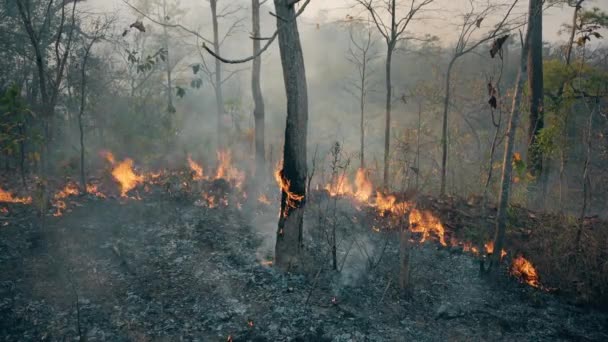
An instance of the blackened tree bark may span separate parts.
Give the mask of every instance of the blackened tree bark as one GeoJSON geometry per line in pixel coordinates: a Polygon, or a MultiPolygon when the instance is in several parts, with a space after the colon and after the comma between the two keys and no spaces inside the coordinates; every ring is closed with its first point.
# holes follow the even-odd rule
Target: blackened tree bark
{"type": "MultiPolygon", "coordinates": [[[[535,177],[535,181],[531,184],[535,188],[537,184],[541,183],[540,176],[542,172],[543,160],[542,149],[537,145],[538,136],[544,126],[544,109],[543,100],[544,96],[543,87],[542,32],[542,0],[531,0],[529,4],[528,22],[530,26],[530,36],[527,66],[528,70],[529,110],[528,144],[527,163],[528,172],[535,177]]],[[[533,189],[536,194],[539,194],[538,189],[533,189]]]]}
{"type": "Polygon", "coordinates": [[[253,54],[257,57],[253,60],[252,73],[252,79],[251,84],[254,103],[254,109],[253,113],[255,122],[255,159],[256,163],[255,172],[255,178],[259,181],[265,176],[265,142],[264,138],[265,132],[265,106],[260,83],[261,65],[261,57],[259,54],[261,48],[260,39],[260,0],[252,0],[252,27],[253,49],[253,54]]]}
{"type": "Polygon", "coordinates": [[[275,252],[275,264],[279,269],[287,270],[297,261],[301,247],[302,241],[303,218],[306,199],[307,153],[306,149],[307,141],[308,112],[307,84],[302,49],[297,24],[295,6],[296,0],[274,0],[276,11],[280,53],[287,99],[287,113],[283,159],[283,167],[279,174],[284,185],[281,189],[281,214],[279,219],[275,252]]]}

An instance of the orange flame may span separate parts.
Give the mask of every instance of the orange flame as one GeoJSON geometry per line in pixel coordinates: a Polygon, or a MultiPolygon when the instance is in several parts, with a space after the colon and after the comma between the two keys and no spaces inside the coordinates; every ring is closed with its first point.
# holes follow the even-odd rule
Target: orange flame
{"type": "Polygon", "coordinates": [[[78,195],[80,192],[78,186],[74,183],[68,182],[65,187],[54,195],[53,207],[57,208],[54,214],[53,212],[53,216],[57,217],[63,215],[63,210],[67,209],[67,205],[64,200],[68,197],[74,195],[78,195]]]}
{"type": "Polygon", "coordinates": [[[512,262],[510,269],[511,274],[521,280],[526,282],[529,285],[536,288],[540,287],[539,277],[537,272],[531,262],[526,259],[521,255],[518,255],[512,262]]]}
{"type": "Polygon", "coordinates": [[[367,177],[366,169],[360,168],[357,171],[355,178],[355,185],[357,189],[355,196],[361,201],[368,201],[368,200],[372,194],[373,190],[373,185],[367,177]]]}
{"type": "Polygon", "coordinates": [[[231,151],[217,151],[218,163],[218,167],[217,167],[215,179],[224,179],[233,183],[236,187],[240,189],[244,183],[245,177],[244,172],[240,171],[232,165],[231,156],[231,151]]]}
{"type": "Polygon", "coordinates": [[[279,186],[282,192],[286,194],[287,196],[286,204],[285,208],[281,214],[283,218],[288,216],[289,208],[296,208],[298,203],[304,199],[304,195],[299,195],[294,193],[290,191],[290,184],[289,180],[285,179],[283,176],[283,171],[281,167],[278,167],[275,173],[275,179],[279,186]]]}
{"type": "Polygon", "coordinates": [[[330,184],[326,185],[325,189],[329,192],[331,196],[335,196],[352,194],[353,190],[349,180],[344,173],[336,177],[336,179],[330,184]]]}
{"type": "Polygon", "coordinates": [[[28,196],[29,197],[16,197],[14,196],[10,193],[0,188],[0,202],[11,203],[16,203],[29,204],[32,202],[32,198],[28,196]]]}
{"type": "MultiPolygon", "coordinates": [[[[143,183],[144,177],[135,173],[133,169],[133,160],[128,158],[127,158],[114,167],[112,171],[112,175],[115,180],[120,184],[121,190],[121,197],[128,197],[127,193],[133,189],[138,185],[143,183]]],[[[105,151],[103,153],[106,159],[113,165],[115,165],[115,158],[111,152],[105,151]]]]}
{"type": "Polygon", "coordinates": [[[88,184],[86,185],[87,193],[90,194],[91,194],[99,198],[106,198],[106,195],[99,191],[98,186],[97,184],[88,184]]]}
{"type": "Polygon", "coordinates": [[[188,162],[189,166],[193,173],[193,179],[196,180],[202,180],[204,179],[204,175],[202,166],[194,161],[194,159],[193,161],[189,155],[188,157],[188,162]]]}
{"type": "MultiPolygon", "coordinates": [[[[493,254],[494,250],[494,243],[493,241],[489,241],[483,245],[487,254],[493,254]]],[[[501,251],[501,259],[505,257],[507,253],[503,248],[501,251]]]]}
{"type": "Polygon", "coordinates": [[[422,238],[420,242],[424,242],[432,233],[438,238],[442,246],[447,246],[444,236],[445,236],[445,229],[440,220],[429,211],[421,211],[414,208],[410,211],[409,219],[410,231],[418,233],[422,233],[422,238]]]}

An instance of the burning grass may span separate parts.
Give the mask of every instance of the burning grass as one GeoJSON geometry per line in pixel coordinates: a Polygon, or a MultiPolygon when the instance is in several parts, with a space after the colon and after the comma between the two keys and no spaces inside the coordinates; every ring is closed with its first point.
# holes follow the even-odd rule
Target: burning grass
{"type": "Polygon", "coordinates": [[[19,197],[15,196],[11,193],[0,188],[0,202],[7,203],[13,203],[30,204],[32,203],[32,199],[30,196],[26,197],[19,197]]]}

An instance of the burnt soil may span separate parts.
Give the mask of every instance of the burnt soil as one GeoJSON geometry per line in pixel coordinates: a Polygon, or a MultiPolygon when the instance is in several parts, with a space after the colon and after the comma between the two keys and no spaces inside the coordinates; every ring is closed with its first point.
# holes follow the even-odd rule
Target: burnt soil
{"type": "MultiPolygon", "coordinates": [[[[210,208],[193,205],[191,201],[145,198],[141,201],[87,198],[71,204],[72,211],[59,218],[46,217],[44,227],[36,215],[25,206],[14,205],[0,223],[0,341],[58,340],[117,341],[333,341],[608,341],[608,315],[592,309],[573,305],[556,295],[522,284],[506,275],[499,281],[479,277],[479,261],[475,258],[438,245],[435,241],[418,244],[412,250],[411,291],[405,295],[397,289],[398,240],[392,232],[375,233],[365,224],[353,224],[353,220],[339,222],[341,272],[332,271],[324,242],[317,246],[309,236],[306,243],[310,261],[309,270],[299,274],[281,273],[262,262],[272,256],[278,206],[253,205],[241,210],[231,207],[210,208]],[[375,256],[376,264],[369,266],[370,255],[375,256]]],[[[305,220],[315,222],[315,214],[311,212],[305,220]]]]}

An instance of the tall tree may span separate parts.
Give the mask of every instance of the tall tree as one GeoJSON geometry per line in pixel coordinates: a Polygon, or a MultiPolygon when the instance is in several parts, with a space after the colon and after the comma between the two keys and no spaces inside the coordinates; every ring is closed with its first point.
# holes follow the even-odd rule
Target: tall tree
{"type": "MultiPolygon", "coordinates": [[[[544,97],[543,74],[542,18],[543,0],[531,0],[529,4],[528,18],[528,22],[531,27],[529,41],[528,62],[527,69],[528,67],[529,115],[528,140],[527,167],[528,171],[535,179],[532,184],[541,184],[540,177],[542,171],[543,165],[543,159],[542,150],[537,143],[539,135],[544,126],[544,106],[543,101],[544,97]]],[[[536,189],[534,191],[538,195],[543,194],[536,189]]]]}
{"type": "MultiPolygon", "coordinates": [[[[526,80],[527,72],[527,59],[528,55],[530,32],[534,29],[531,27],[534,23],[528,23],[525,39],[521,39],[522,47],[519,69],[513,97],[510,116],[506,135],[505,148],[503,158],[503,164],[498,205],[498,212],[496,218],[496,222],[494,242],[494,251],[502,251],[504,244],[507,219],[507,212],[509,200],[513,166],[512,159],[516,133],[519,123],[522,92],[526,80]]],[[[501,252],[495,252],[492,256],[490,267],[497,270],[500,263],[501,256],[501,252]]]]}
{"type": "Polygon", "coordinates": [[[350,43],[347,55],[347,60],[356,68],[357,72],[356,79],[351,82],[349,91],[359,101],[360,119],[360,168],[365,169],[365,116],[367,97],[370,90],[370,64],[377,56],[374,50],[375,45],[373,40],[371,27],[367,25],[360,29],[360,37],[354,32],[355,28],[352,26],[349,32],[350,38],[350,43]]]}
{"type": "Polygon", "coordinates": [[[306,199],[307,153],[308,105],[307,84],[303,55],[297,23],[297,13],[294,7],[299,0],[274,0],[277,18],[278,35],[284,82],[287,96],[287,114],[283,158],[283,167],[279,174],[282,186],[281,197],[281,214],[279,219],[275,252],[275,261],[278,268],[289,269],[298,258],[303,238],[303,225],[304,207],[306,199]]]}
{"type": "Polygon", "coordinates": [[[418,2],[415,0],[411,0],[410,4],[405,11],[400,11],[396,0],[379,1],[369,0],[356,0],[357,3],[369,12],[374,24],[384,39],[387,48],[385,68],[386,82],[385,123],[384,162],[383,181],[383,187],[388,188],[390,184],[389,177],[390,147],[390,135],[392,95],[391,69],[393,54],[399,42],[405,39],[405,31],[417,13],[427,6],[435,0],[422,0],[418,2]],[[384,19],[385,15],[389,17],[390,23],[386,23],[384,19]]]}
{"type": "Polygon", "coordinates": [[[44,129],[44,143],[45,151],[42,155],[42,165],[45,172],[50,170],[49,159],[51,140],[51,126],[60,92],[65,69],[72,44],[76,23],[76,10],[77,0],[65,0],[58,4],[51,0],[36,4],[41,8],[47,8],[41,12],[46,14],[40,19],[33,10],[29,0],[15,0],[22,23],[34,53],[37,70],[38,91],[40,92],[41,102],[38,110],[42,114],[44,129]],[[47,45],[42,37],[49,34],[46,30],[51,30],[51,17],[59,12],[59,24],[52,27],[57,30],[50,35],[55,37],[54,46],[54,73],[50,68],[51,63],[47,57],[47,45]],[[70,3],[72,4],[71,8],[66,8],[70,3]]]}
{"type": "Polygon", "coordinates": [[[254,103],[254,109],[253,113],[255,122],[255,177],[259,182],[265,174],[265,142],[264,138],[265,132],[265,106],[260,83],[261,65],[261,57],[259,54],[261,48],[260,23],[260,0],[252,0],[252,29],[253,55],[258,56],[253,60],[252,71],[252,75],[251,84],[254,103]]]}
{"type": "Polygon", "coordinates": [[[481,27],[485,18],[501,6],[485,3],[481,9],[476,8],[476,3],[470,2],[471,7],[462,17],[463,20],[459,27],[459,35],[448,65],[445,82],[445,93],[443,107],[442,136],[441,142],[442,146],[441,180],[440,189],[440,193],[442,196],[446,194],[447,173],[448,151],[448,116],[451,94],[451,78],[453,67],[459,58],[473,51],[482,44],[494,39],[500,31],[505,29],[506,22],[518,0],[514,0],[512,4],[508,7],[508,10],[500,22],[495,27],[492,31],[478,39],[472,39],[472,35],[481,27]]]}
{"type": "Polygon", "coordinates": [[[223,58],[205,45],[203,47],[206,51],[222,62],[234,64],[252,61],[266,51],[278,36],[285,89],[287,98],[287,113],[282,167],[275,175],[280,186],[281,194],[281,202],[275,249],[275,266],[283,270],[288,270],[298,262],[303,240],[303,218],[306,199],[307,152],[308,106],[307,83],[302,48],[298,31],[297,18],[305,9],[311,0],[306,0],[296,12],[295,6],[301,0],[274,0],[277,22],[277,29],[258,53],[246,58],[235,60],[223,58]]]}

